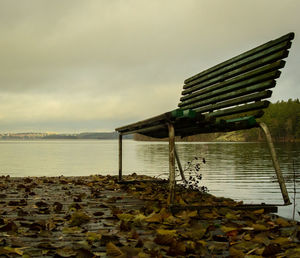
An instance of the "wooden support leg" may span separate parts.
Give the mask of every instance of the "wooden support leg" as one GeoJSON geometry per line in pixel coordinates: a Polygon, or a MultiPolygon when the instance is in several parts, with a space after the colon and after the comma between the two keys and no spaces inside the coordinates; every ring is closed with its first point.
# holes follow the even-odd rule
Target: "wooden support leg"
{"type": "Polygon", "coordinates": [[[274,168],[276,173],[277,177],[280,187],[284,202],[287,205],[291,204],[288,193],[286,187],[284,178],[283,178],[279,164],[276,153],[271,136],[270,132],[266,124],[261,122],[260,121],[259,125],[264,133],[268,144],[272,159],[274,168]]]}
{"type": "Polygon", "coordinates": [[[181,164],[178,154],[176,148],[176,146],[174,146],[175,156],[177,163],[181,176],[182,180],[185,181],[185,178],[183,170],[181,164]]]}
{"type": "Polygon", "coordinates": [[[173,204],[175,195],[175,132],[174,127],[172,124],[168,124],[169,136],[169,191],[168,204],[173,204]]]}
{"type": "Polygon", "coordinates": [[[119,181],[123,180],[122,179],[122,134],[119,134],[119,181]]]}

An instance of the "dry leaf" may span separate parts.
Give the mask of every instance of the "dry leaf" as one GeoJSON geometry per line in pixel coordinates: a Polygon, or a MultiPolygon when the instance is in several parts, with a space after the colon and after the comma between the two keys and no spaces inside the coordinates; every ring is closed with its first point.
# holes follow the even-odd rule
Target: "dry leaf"
{"type": "Polygon", "coordinates": [[[125,254],[121,251],[121,249],[119,248],[111,242],[110,242],[106,244],[106,252],[108,256],[121,256],[125,254]]]}

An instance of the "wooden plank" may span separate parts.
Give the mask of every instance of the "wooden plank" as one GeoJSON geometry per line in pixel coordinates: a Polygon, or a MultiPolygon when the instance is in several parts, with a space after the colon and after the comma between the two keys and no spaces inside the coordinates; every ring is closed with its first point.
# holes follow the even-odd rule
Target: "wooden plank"
{"type": "Polygon", "coordinates": [[[146,126],[138,129],[131,129],[121,134],[125,134],[124,135],[136,133],[145,134],[152,131],[158,131],[165,130],[167,133],[167,125],[164,121],[164,123],[152,126],[150,125],[144,125],[146,126]]]}
{"type": "Polygon", "coordinates": [[[262,59],[257,60],[257,61],[238,68],[238,69],[227,72],[229,73],[223,74],[221,75],[211,79],[204,84],[197,85],[194,87],[182,91],[182,95],[185,95],[214,84],[220,82],[231,79],[232,78],[261,67],[270,63],[276,62],[277,61],[288,56],[288,51],[284,50],[279,52],[275,54],[262,59]]]}
{"type": "Polygon", "coordinates": [[[218,70],[224,67],[232,64],[257,53],[263,51],[280,43],[285,41],[289,41],[293,39],[294,39],[294,33],[292,32],[285,35],[274,40],[270,41],[252,49],[232,58],[217,65],[210,68],[191,77],[185,80],[184,83],[188,83],[198,78],[218,70]]]}
{"type": "MultiPolygon", "coordinates": [[[[244,89],[230,93],[231,96],[234,96],[239,97],[231,100],[226,101],[218,103],[213,105],[205,106],[201,108],[197,108],[196,111],[201,113],[206,112],[210,112],[223,108],[250,102],[254,101],[258,101],[267,98],[271,97],[272,93],[273,92],[269,90],[261,92],[256,93],[242,97],[240,97],[239,96],[243,94],[244,90],[248,93],[252,92],[251,91],[247,89],[244,89]]],[[[250,87],[248,88],[252,88],[256,89],[256,87],[250,87]]]]}
{"type": "Polygon", "coordinates": [[[189,83],[190,84],[185,84],[183,88],[187,89],[200,82],[204,82],[208,80],[216,77],[220,75],[237,69],[243,66],[245,66],[258,60],[263,59],[264,59],[269,56],[277,53],[281,51],[287,51],[286,49],[290,48],[291,44],[291,42],[285,42],[275,46],[274,47],[263,52],[257,53],[256,55],[243,59],[238,62],[232,64],[232,65],[228,66],[209,74],[203,77],[201,77],[194,81],[189,83]]]}
{"type": "Polygon", "coordinates": [[[172,116],[171,117],[171,112],[167,112],[160,115],[152,117],[148,119],[142,120],[138,122],[134,123],[124,126],[115,129],[115,130],[124,134],[126,133],[126,131],[134,130],[150,125],[158,124],[162,122],[168,121],[172,116]]]}
{"type": "MultiPolygon", "coordinates": [[[[245,95],[249,90],[249,94],[255,92],[262,91],[266,89],[274,87],[276,84],[275,78],[271,76],[276,76],[276,74],[272,74],[274,75],[270,75],[271,80],[266,81],[258,83],[255,83],[255,79],[252,79],[223,88],[204,94],[179,104],[180,108],[185,109],[195,109],[193,108],[204,106],[208,104],[215,103],[221,100],[225,100],[236,96],[237,97],[241,95],[245,95]]],[[[277,77],[279,77],[280,72],[277,72],[277,77]]]]}
{"type": "Polygon", "coordinates": [[[233,84],[256,77],[263,75],[278,69],[283,68],[286,62],[282,60],[278,61],[268,65],[263,66],[263,67],[250,72],[244,73],[231,79],[224,81],[218,83],[209,87],[204,88],[205,85],[198,85],[193,88],[189,89],[190,90],[194,90],[187,93],[191,93],[190,94],[182,96],[179,100],[184,101],[202,94],[233,84]]]}
{"type": "Polygon", "coordinates": [[[259,101],[259,102],[248,104],[243,105],[232,108],[230,108],[206,114],[206,117],[219,117],[226,116],[230,115],[237,114],[249,111],[263,109],[268,107],[270,103],[269,101],[259,101]]]}

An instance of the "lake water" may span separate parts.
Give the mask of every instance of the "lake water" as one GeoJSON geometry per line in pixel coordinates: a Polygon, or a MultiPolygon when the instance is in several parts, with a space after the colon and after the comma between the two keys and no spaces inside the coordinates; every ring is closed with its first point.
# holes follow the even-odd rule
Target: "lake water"
{"type": "MultiPolygon", "coordinates": [[[[178,143],[177,148],[183,167],[196,156],[206,159],[206,163],[201,165],[200,172],[203,176],[202,184],[208,187],[209,192],[217,196],[222,196],[244,201],[244,203],[255,203],[282,204],[283,202],[281,194],[267,146],[263,143],[178,143]]],[[[21,176],[76,176],[96,174],[111,175],[117,175],[118,167],[118,142],[114,140],[37,140],[35,141],[0,141],[0,175],[21,176]]],[[[168,144],[164,142],[138,142],[131,140],[123,140],[123,164],[124,174],[134,173],[155,176],[161,175],[165,177],[168,170],[168,144]]],[[[285,178],[291,201],[293,202],[294,181],[293,176],[295,170],[296,176],[296,187],[297,191],[296,198],[296,219],[300,220],[298,213],[300,209],[300,143],[275,145],[283,174],[285,178]]],[[[293,205],[279,208],[279,215],[291,218],[293,205]]]]}

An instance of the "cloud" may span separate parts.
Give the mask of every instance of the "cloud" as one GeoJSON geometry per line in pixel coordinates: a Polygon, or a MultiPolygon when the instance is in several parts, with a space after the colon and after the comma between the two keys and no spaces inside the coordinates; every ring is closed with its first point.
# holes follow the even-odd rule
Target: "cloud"
{"type": "MultiPolygon", "coordinates": [[[[291,31],[295,31],[297,37],[299,20],[298,15],[300,5],[299,1],[242,1],[234,0],[222,1],[170,0],[162,1],[130,0],[126,1],[114,0],[88,1],[66,0],[32,0],[24,1],[9,0],[0,2],[0,111],[1,131],[18,130],[34,130],[39,124],[42,131],[50,128],[69,131],[80,130],[80,126],[86,130],[112,130],[117,126],[176,108],[182,85],[184,79],[207,68],[257,45],[291,31]]],[[[300,96],[299,88],[297,84],[300,75],[296,71],[299,64],[299,45],[296,37],[286,67],[273,96],[273,100],[300,96]]]]}

